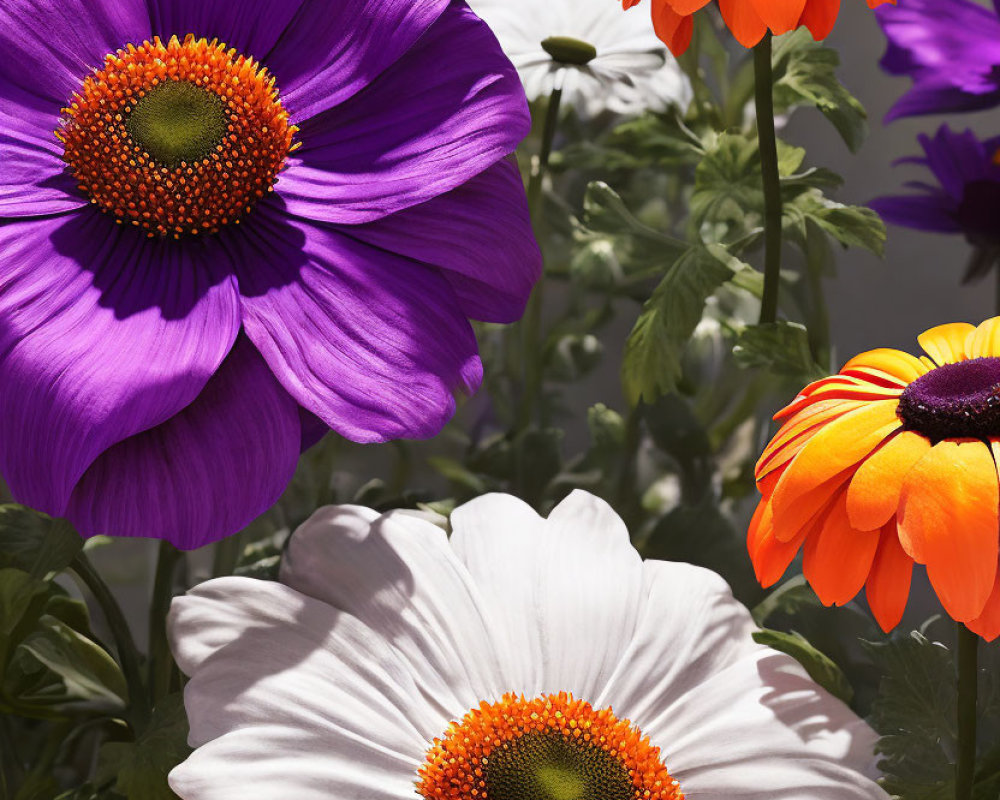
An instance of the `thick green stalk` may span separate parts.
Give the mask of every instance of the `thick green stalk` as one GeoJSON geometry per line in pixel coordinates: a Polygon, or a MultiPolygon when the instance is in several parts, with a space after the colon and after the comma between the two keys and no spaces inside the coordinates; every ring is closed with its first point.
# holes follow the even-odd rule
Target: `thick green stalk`
{"type": "Polygon", "coordinates": [[[168,542],[161,539],[160,543],[149,616],[149,660],[150,664],[149,691],[150,706],[154,706],[161,699],[170,693],[172,676],[175,666],[169,647],[166,628],[166,618],[173,595],[174,577],[178,563],[184,555],[168,542]]]}
{"type": "MultiPolygon", "coordinates": [[[[524,376],[523,390],[518,416],[518,430],[529,427],[534,411],[538,404],[542,388],[542,314],[544,302],[544,273],[533,290],[526,309],[522,332],[521,351],[524,376]]],[[[562,89],[557,87],[551,93],[541,135],[541,148],[537,162],[529,180],[527,192],[529,207],[536,234],[540,238],[543,227],[542,220],[542,189],[550,158],[557,126],[562,94],[562,89]]]]}
{"type": "Polygon", "coordinates": [[[132,634],[121,608],[110,589],[84,553],[80,552],[69,567],[91,593],[101,609],[115,641],[118,656],[129,691],[129,722],[137,736],[149,720],[150,712],[141,667],[141,657],[133,639],[132,634]]]}
{"type": "Polygon", "coordinates": [[[958,643],[957,648],[958,711],[957,715],[958,731],[958,751],[957,756],[955,794],[956,800],[971,800],[972,796],[976,761],[977,724],[978,660],[978,647],[979,637],[959,622],[957,628],[958,643]]]}
{"type": "Polygon", "coordinates": [[[765,207],[765,255],[764,286],[759,323],[774,323],[777,319],[781,258],[782,232],[782,205],[774,118],[772,48],[772,35],[769,31],[754,50],[756,115],[765,207]]]}

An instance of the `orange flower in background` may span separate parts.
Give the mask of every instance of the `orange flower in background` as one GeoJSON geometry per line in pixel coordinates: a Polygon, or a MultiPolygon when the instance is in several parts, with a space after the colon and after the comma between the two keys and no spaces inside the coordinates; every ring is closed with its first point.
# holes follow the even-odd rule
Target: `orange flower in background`
{"type": "Polygon", "coordinates": [[[759,581],[766,587],[777,582],[802,547],[804,575],[825,605],[843,605],[863,588],[877,622],[887,632],[900,621],[908,598],[913,562],[926,565],[928,577],[947,614],[989,641],[1000,635],[1000,576],[998,570],[1000,483],[995,459],[1000,455],[1000,316],[975,327],[962,322],[935,327],[917,338],[926,355],[918,357],[893,349],[875,349],[851,359],[838,374],[809,384],[776,418],[783,423],[756,465],[756,479],[762,498],[748,529],[748,548],[759,581]]]}
{"type": "MultiPolygon", "coordinates": [[[[751,48],[758,44],[768,30],[778,36],[805,25],[816,40],[825,39],[833,29],[840,7],[840,0],[719,0],[720,11],[732,34],[743,46],[751,48]]],[[[686,51],[690,43],[693,30],[693,14],[708,4],[711,0],[652,0],[652,21],[657,35],[677,57],[686,51]]],[[[867,0],[870,9],[888,2],[895,4],[896,0],[867,0]]],[[[624,9],[630,9],[642,0],[622,0],[624,9]]]]}

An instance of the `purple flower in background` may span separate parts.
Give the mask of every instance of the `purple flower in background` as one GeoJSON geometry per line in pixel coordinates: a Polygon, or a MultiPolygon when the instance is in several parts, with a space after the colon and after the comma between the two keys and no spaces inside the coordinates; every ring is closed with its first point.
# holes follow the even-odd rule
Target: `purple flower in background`
{"type": "Polygon", "coordinates": [[[907,0],[896,6],[884,6],[875,13],[888,39],[888,48],[881,62],[883,69],[894,75],[909,76],[914,86],[888,111],[887,121],[907,116],[978,110],[1000,104],[1000,0],[994,0],[995,10],[988,9],[971,0],[907,0]]]}
{"type": "Polygon", "coordinates": [[[914,181],[905,184],[916,190],[915,194],[881,197],[870,204],[887,222],[928,232],[962,233],[975,249],[965,280],[983,276],[1000,258],[1000,164],[997,157],[1000,152],[1000,136],[982,141],[970,130],[960,133],[953,132],[946,125],[941,127],[933,138],[923,134],[919,137],[925,156],[903,159],[901,163],[914,163],[928,168],[936,178],[937,184],[914,181]]]}
{"type": "Polygon", "coordinates": [[[518,76],[487,27],[460,0],[8,0],[0,6],[0,472],[17,500],[74,522],[82,533],[159,537],[191,549],[235,532],[275,502],[292,476],[300,451],[328,428],[361,443],[434,436],[455,411],[454,393],[476,391],[483,372],[469,318],[505,323],[518,319],[541,266],[519,174],[509,155],[528,131],[529,116],[518,76]]]}

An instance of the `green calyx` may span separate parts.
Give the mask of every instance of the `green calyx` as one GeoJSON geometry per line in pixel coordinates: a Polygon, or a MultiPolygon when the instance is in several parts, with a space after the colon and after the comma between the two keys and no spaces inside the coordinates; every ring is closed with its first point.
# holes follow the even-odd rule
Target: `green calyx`
{"type": "Polygon", "coordinates": [[[505,744],[493,752],[489,759],[486,777],[487,796],[492,800],[631,800],[633,793],[629,772],[620,761],[593,743],[551,732],[531,732],[505,744]]]}
{"type": "Polygon", "coordinates": [[[552,36],[542,41],[541,46],[556,62],[581,66],[585,65],[597,57],[597,48],[586,42],[572,37],[560,36],[552,36]]]}
{"type": "Polygon", "coordinates": [[[225,108],[221,99],[215,94],[186,81],[167,81],[157,85],[139,100],[128,116],[126,127],[134,142],[160,164],[174,168],[183,162],[194,163],[205,157],[221,143],[227,129],[225,108]]]}

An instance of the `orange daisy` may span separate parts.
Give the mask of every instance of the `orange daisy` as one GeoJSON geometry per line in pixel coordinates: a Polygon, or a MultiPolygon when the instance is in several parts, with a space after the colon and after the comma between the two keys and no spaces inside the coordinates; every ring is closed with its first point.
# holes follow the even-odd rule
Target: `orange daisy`
{"type": "MultiPolygon", "coordinates": [[[[777,36],[806,25],[816,40],[825,39],[833,29],[840,7],[840,0],[719,0],[719,7],[724,20],[736,39],[745,47],[751,48],[757,45],[769,30],[777,36]]],[[[690,43],[693,30],[693,14],[708,4],[711,0],[652,0],[652,20],[657,35],[677,57],[686,51],[690,43]]],[[[867,0],[870,9],[888,2],[895,4],[896,0],[867,0]]],[[[625,10],[636,5],[642,0],[622,0],[625,10]]]]}
{"type": "Polygon", "coordinates": [[[748,548],[759,581],[766,587],[778,581],[801,547],[804,551],[804,575],[825,605],[845,605],[864,587],[871,610],[885,632],[899,623],[908,599],[913,563],[923,564],[946,613],[989,641],[1000,635],[1000,576],[998,568],[1000,484],[995,460],[1000,453],[1000,316],[974,326],[964,323],[942,324],[917,337],[926,354],[919,357],[893,349],[876,349],[854,357],[836,375],[812,383],[774,417],[783,423],[757,463],[755,475],[762,498],[749,527],[748,548]]]}

